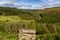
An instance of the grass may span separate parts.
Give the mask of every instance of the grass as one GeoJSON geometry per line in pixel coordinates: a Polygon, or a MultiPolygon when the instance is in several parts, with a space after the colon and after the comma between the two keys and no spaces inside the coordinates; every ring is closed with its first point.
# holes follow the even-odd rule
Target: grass
{"type": "Polygon", "coordinates": [[[55,24],[49,23],[50,24],[43,23],[45,24],[39,24],[39,27],[37,27],[37,32],[36,30],[37,33],[36,40],[60,40],[60,23],[53,23],[55,24]],[[39,30],[38,31],[38,29],[39,29],[39,30]]]}
{"type": "Polygon", "coordinates": [[[36,36],[36,40],[60,40],[60,34],[46,34],[42,35],[38,35],[36,36]]]}
{"type": "Polygon", "coordinates": [[[19,18],[21,17],[15,16],[0,16],[0,23],[5,23],[9,22],[16,23],[16,22],[21,24],[25,24],[29,26],[31,26],[31,29],[34,25],[35,28],[35,21],[33,20],[24,20],[19,18]]]}
{"type": "Polygon", "coordinates": [[[22,23],[22,26],[25,25],[27,25],[28,28],[32,28],[35,29],[35,25],[34,20],[25,20],[21,19],[17,16],[0,16],[0,40],[18,40],[19,38],[18,39],[18,35],[16,31],[17,29],[18,31],[17,27],[19,26],[20,29],[21,25],[22,23]],[[14,31],[10,33],[11,30],[12,30],[14,31]],[[12,27],[12,28],[11,29],[11,27],[12,27]],[[8,30],[8,28],[9,28],[9,29],[8,30]]]}
{"type": "Polygon", "coordinates": [[[13,21],[17,21],[28,22],[35,21],[33,19],[31,20],[24,20],[19,18],[21,17],[15,16],[0,16],[0,21],[8,20],[13,21]]]}
{"type": "Polygon", "coordinates": [[[20,18],[17,16],[0,16],[0,21],[6,21],[4,20],[13,21],[17,21],[15,20],[20,21],[20,18]]]}
{"type": "Polygon", "coordinates": [[[18,40],[18,35],[15,33],[10,34],[0,31],[0,40],[18,40]]]}

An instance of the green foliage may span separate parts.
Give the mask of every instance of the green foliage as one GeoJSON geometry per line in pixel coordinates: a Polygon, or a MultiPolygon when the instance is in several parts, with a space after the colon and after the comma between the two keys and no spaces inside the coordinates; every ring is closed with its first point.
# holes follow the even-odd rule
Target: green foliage
{"type": "Polygon", "coordinates": [[[0,40],[18,40],[18,35],[15,33],[9,34],[5,32],[0,31],[0,40]]]}
{"type": "Polygon", "coordinates": [[[39,34],[45,34],[56,33],[60,33],[60,23],[54,23],[56,24],[48,23],[50,24],[46,23],[38,23],[36,26],[36,33],[39,34]],[[37,25],[38,25],[38,26],[37,27],[37,25]]]}
{"type": "Polygon", "coordinates": [[[60,23],[53,23],[55,24],[51,23],[41,23],[37,24],[40,25],[36,27],[36,36],[37,34],[36,39],[37,40],[60,40],[60,23]]]}
{"type": "Polygon", "coordinates": [[[15,16],[16,15],[22,19],[26,20],[30,20],[33,19],[37,22],[42,23],[59,23],[60,21],[60,13],[58,7],[56,8],[47,9],[41,10],[25,10],[13,8],[9,8],[8,6],[8,8],[2,7],[0,7],[0,15],[13,16],[14,15],[15,16]]]}
{"type": "MultiPolygon", "coordinates": [[[[1,40],[5,40],[6,39],[6,40],[9,40],[9,39],[6,39],[5,35],[8,35],[6,34],[4,35],[2,34],[2,32],[5,32],[5,33],[12,33],[13,34],[13,33],[17,33],[19,28],[25,28],[25,29],[28,28],[28,29],[30,28],[30,29],[35,29],[36,30],[36,34],[37,36],[36,36],[36,40],[60,40],[60,34],[59,33],[60,33],[60,7],[56,7],[56,8],[47,8],[47,9],[43,9],[43,10],[22,10],[22,9],[17,9],[18,8],[0,7],[0,31],[3,31],[1,32],[1,38],[0,38],[1,40]],[[2,36],[3,35],[3,36],[2,36]],[[4,36],[4,37],[3,36],[4,36]],[[4,38],[5,37],[5,38],[4,38]]],[[[13,36],[11,34],[12,38],[9,36],[7,38],[11,38],[10,40],[16,40],[14,39],[15,38],[15,36],[13,36]]]]}
{"type": "Polygon", "coordinates": [[[46,24],[38,23],[36,26],[36,33],[39,34],[45,34],[50,33],[50,32],[46,26],[46,24]]]}
{"type": "Polygon", "coordinates": [[[35,29],[35,24],[34,20],[25,20],[18,18],[20,17],[14,16],[0,16],[0,31],[9,32],[15,32],[15,33],[20,29],[18,28],[26,28],[31,29],[35,29]],[[25,27],[23,27],[23,26],[24,26],[25,27]]]}
{"type": "Polygon", "coordinates": [[[60,34],[46,34],[42,35],[38,35],[36,36],[36,40],[60,40],[60,34]]]}

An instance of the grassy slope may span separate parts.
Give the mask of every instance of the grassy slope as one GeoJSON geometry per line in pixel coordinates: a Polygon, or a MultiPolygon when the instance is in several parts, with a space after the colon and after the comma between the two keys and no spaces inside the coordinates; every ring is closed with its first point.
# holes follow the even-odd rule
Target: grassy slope
{"type": "Polygon", "coordinates": [[[5,29],[2,29],[1,24],[3,27],[4,25],[2,25],[3,24],[3,22],[13,21],[14,20],[14,21],[19,21],[20,19],[17,16],[0,16],[0,40],[18,40],[18,35],[16,33],[11,33],[11,34],[4,32],[3,30],[5,29]],[[2,23],[2,24],[1,23],[2,23]]]}
{"type": "Polygon", "coordinates": [[[18,35],[16,31],[19,30],[16,28],[17,27],[19,26],[20,29],[20,26],[22,26],[21,24],[24,24],[25,23],[26,26],[28,24],[28,28],[33,28],[33,29],[36,28],[34,27],[36,25],[34,24],[34,20],[24,20],[19,18],[18,16],[0,16],[0,40],[18,40],[18,35]],[[12,24],[12,28],[8,28],[11,27],[12,24]],[[12,30],[13,32],[11,32],[12,30]],[[28,23],[26,24],[26,23],[28,23]],[[29,24],[30,23],[30,24],[29,24]],[[12,28],[13,28],[13,29],[12,28]],[[11,33],[10,32],[11,32],[11,33]]]}
{"type": "Polygon", "coordinates": [[[49,8],[42,10],[38,10],[38,11],[41,17],[42,14],[41,21],[40,19],[39,23],[37,23],[36,32],[37,30],[37,37],[36,35],[37,39],[35,40],[60,40],[60,7],[57,7],[53,8],[49,8]]]}
{"type": "Polygon", "coordinates": [[[18,40],[18,35],[15,33],[10,34],[0,31],[0,40],[18,40]]]}
{"type": "MultiPolygon", "coordinates": [[[[48,8],[48,9],[43,9],[43,10],[21,10],[21,9],[16,9],[16,8],[4,8],[4,7],[2,8],[2,7],[0,8],[0,15],[3,15],[3,16],[0,16],[1,19],[0,20],[3,20],[3,21],[7,19],[9,19],[7,21],[11,20],[10,21],[14,21],[15,22],[15,21],[18,21],[19,22],[20,20],[35,20],[35,23],[36,23],[36,30],[38,34],[40,34],[41,35],[41,32],[42,34],[47,34],[50,33],[51,34],[51,32],[54,33],[57,31],[57,32],[60,32],[59,28],[60,29],[60,25],[57,25],[57,24],[60,24],[60,7],[56,7],[56,8],[48,8]],[[49,23],[52,23],[52,25],[50,25],[49,23]],[[55,22],[56,24],[54,24],[55,22]],[[55,25],[57,25],[56,27],[55,25]],[[58,30],[55,30],[58,29],[58,30]],[[46,23],[44,24],[44,23],[46,23]],[[45,25],[45,24],[47,24],[45,25]],[[38,29],[40,29],[38,30],[38,29]],[[42,23],[42,24],[41,24],[42,23]],[[48,28],[47,28],[48,27],[48,28]],[[56,28],[57,27],[57,28],[56,28]]],[[[60,36],[57,36],[55,35],[55,36],[50,35],[50,36],[48,35],[48,38],[50,38],[49,40],[56,40],[54,38],[58,39],[56,37],[60,38],[60,36]],[[51,39],[50,37],[54,37],[51,39]]],[[[44,37],[41,40],[44,40],[45,39],[45,35],[42,35],[44,37]]],[[[2,31],[1,33],[3,33],[2,31]]],[[[59,35],[59,34],[56,34],[59,35]]],[[[33,25],[32,26],[33,26],[33,25]]],[[[48,39],[47,40],[48,40],[48,39]]]]}
{"type": "Polygon", "coordinates": [[[58,23],[59,22],[60,24],[60,7],[55,7],[57,8],[49,8],[41,10],[25,10],[13,8],[0,8],[0,14],[3,15],[11,15],[9,16],[13,15],[16,15],[20,17],[21,19],[28,20],[34,19],[36,22],[43,23],[58,23]]]}

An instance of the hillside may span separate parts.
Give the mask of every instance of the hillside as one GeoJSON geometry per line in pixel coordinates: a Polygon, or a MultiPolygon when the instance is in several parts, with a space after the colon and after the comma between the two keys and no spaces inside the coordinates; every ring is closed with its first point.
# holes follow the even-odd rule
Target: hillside
{"type": "Polygon", "coordinates": [[[22,19],[28,20],[33,19],[37,22],[42,23],[59,23],[60,21],[60,10],[59,12],[60,8],[60,7],[51,8],[47,8],[42,10],[26,10],[14,8],[11,8],[7,7],[9,8],[0,7],[0,15],[7,15],[5,16],[12,15],[16,15],[20,17],[22,19]]]}
{"type": "Polygon", "coordinates": [[[44,40],[45,38],[46,40],[55,40],[56,39],[56,40],[60,40],[59,38],[60,38],[60,34],[59,33],[60,33],[60,7],[54,7],[54,8],[46,8],[46,9],[41,9],[41,10],[24,10],[25,9],[9,8],[9,7],[0,7],[0,31],[1,33],[0,34],[1,34],[1,40],[5,40],[6,39],[7,40],[7,38],[3,36],[7,36],[8,38],[12,36],[11,40],[13,39],[14,40],[14,38],[16,38],[16,40],[17,40],[18,38],[17,38],[17,34],[18,34],[18,28],[21,28],[22,27],[23,28],[24,27],[24,28],[31,28],[31,29],[35,29],[36,30],[36,34],[37,36],[36,36],[37,40],[39,39],[44,40]],[[8,35],[5,35],[5,34],[8,34],[8,35]],[[42,36],[43,38],[41,38],[42,36]],[[9,35],[9,34],[11,34],[9,35]],[[10,36],[10,35],[12,35],[10,36]],[[4,35],[3,34],[4,34],[4,35]],[[14,35],[13,35],[14,34],[14,35]],[[49,38],[49,39],[48,39],[49,38]]]}

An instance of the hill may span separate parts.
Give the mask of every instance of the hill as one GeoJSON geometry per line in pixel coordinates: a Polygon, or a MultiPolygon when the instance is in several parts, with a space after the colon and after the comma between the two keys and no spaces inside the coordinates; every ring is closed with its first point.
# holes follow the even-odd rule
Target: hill
{"type": "Polygon", "coordinates": [[[37,22],[42,23],[56,23],[60,22],[60,7],[51,8],[47,8],[42,10],[26,10],[14,8],[5,7],[7,8],[3,7],[0,7],[0,15],[7,15],[5,16],[12,15],[16,15],[20,17],[22,19],[28,20],[33,19],[37,22]]]}
{"type": "MultiPolygon", "coordinates": [[[[29,10],[29,9],[28,10],[24,10],[25,9],[9,8],[9,7],[0,7],[0,32],[1,32],[1,34],[4,32],[4,33],[8,33],[9,34],[10,31],[12,34],[15,33],[16,36],[15,37],[17,37],[17,33],[19,32],[17,31],[18,29],[17,29],[17,26],[19,28],[19,26],[23,26],[24,27],[24,25],[26,26],[26,29],[27,27],[32,28],[36,30],[36,34],[37,36],[36,37],[37,37],[37,39],[41,39],[42,40],[43,39],[43,40],[46,39],[46,40],[55,40],[56,39],[56,40],[60,40],[59,38],[60,38],[60,36],[59,36],[60,34],[59,34],[60,33],[60,7],[54,7],[54,8],[46,8],[46,9],[41,9],[41,10],[29,10]],[[23,22],[23,23],[20,23],[20,22],[23,22]],[[42,39],[41,37],[43,37],[42,39]],[[30,22],[30,21],[32,21],[30,22]],[[22,25],[22,24],[24,24],[22,25]],[[10,28],[8,29],[8,28],[10,28]],[[48,39],[48,38],[50,38],[48,39]],[[24,22],[25,22],[25,23],[24,22]],[[30,23],[30,24],[29,24],[30,23]],[[20,24],[21,24],[21,25],[20,24]],[[13,32],[12,32],[13,31],[13,32]]],[[[1,36],[4,36],[4,35],[1,35],[1,36]]],[[[8,37],[10,37],[9,35],[8,37]]],[[[13,36],[14,37],[14,35],[13,36]]],[[[11,35],[12,36],[12,35],[11,35]]],[[[2,38],[3,39],[3,38],[2,38]]],[[[5,39],[4,40],[5,40],[5,39]]],[[[17,39],[16,40],[17,40],[17,39]]]]}

